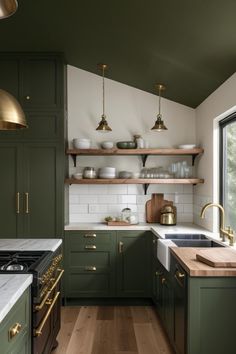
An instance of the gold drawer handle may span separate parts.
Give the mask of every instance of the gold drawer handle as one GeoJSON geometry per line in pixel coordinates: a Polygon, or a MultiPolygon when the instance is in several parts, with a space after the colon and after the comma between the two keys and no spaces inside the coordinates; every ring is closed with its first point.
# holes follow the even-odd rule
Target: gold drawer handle
{"type": "Polygon", "coordinates": [[[96,245],[87,245],[86,244],[85,249],[91,250],[95,250],[96,249],[96,245]]]}
{"type": "Polygon", "coordinates": [[[96,271],[97,270],[95,266],[86,266],[85,269],[87,271],[96,271]]]}
{"type": "Polygon", "coordinates": [[[57,292],[53,300],[47,300],[50,301],[50,306],[47,311],[45,316],[41,322],[39,326],[35,331],[34,336],[38,337],[42,335],[42,331],[45,324],[48,318],[49,317],[52,310],[60,294],[60,292],[57,292]]]}
{"type": "Polygon", "coordinates": [[[98,236],[95,234],[86,234],[85,233],[84,238],[95,238],[98,236]]]}
{"type": "Polygon", "coordinates": [[[123,244],[124,246],[123,242],[119,242],[118,247],[118,252],[121,253],[123,252],[123,244]]]}
{"type": "Polygon", "coordinates": [[[161,283],[162,285],[166,283],[167,282],[166,278],[162,277],[164,278],[161,278],[161,283]]]}
{"type": "Polygon", "coordinates": [[[22,329],[22,325],[20,323],[16,323],[15,325],[10,328],[8,332],[9,334],[9,340],[11,340],[13,338],[18,334],[19,334],[20,330],[22,329]]]}
{"type": "Polygon", "coordinates": [[[25,213],[28,214],[29,214],[29,193],[27,192],[25,192],[25,213]]]}
{"type": "MultiPolygon", "coordinates": [[[[64,272],[64,270],[62,269],[56,269],[60,272],[58,276],[52,286],[47,292],[45,296],[41,302],[40,304],[35,306],[35,310],[37,311],[41,310],[47,301],[50,294],[54,289],[60,280],[64,272]]],[[[55,280],[52,277],[51,281],[55,280]]]]}
{"type": "Polygon", "coordinates": [[[20,212],[20,194],[18,191],[16,194],[16,213],[19,214],[20,212]]]}
{"type": "Polygon", "coordinates": [[[162,276],[163,274],[164,273],[160,271],[156,271],[155,275],[158,276],[162,276]]]}
{"type": "Polygon", "coordinates": [[[180,272],[181,271],[176,271],[176,276],[179,278],[184,278],[185,276],[185,274],[180,272]]]}

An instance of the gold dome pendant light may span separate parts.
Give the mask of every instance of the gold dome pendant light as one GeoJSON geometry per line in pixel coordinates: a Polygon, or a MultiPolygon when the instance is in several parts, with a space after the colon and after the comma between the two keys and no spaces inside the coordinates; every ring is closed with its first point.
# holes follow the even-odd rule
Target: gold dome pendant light
{"type": "Polygon", "coordinates": [[[24,128],[28,128],[27,127],[25,116],[23,111],[20,105],[16,99],[10,94],[4,90],[0,89],[0,130],[15,130],[24,128]]]}
{"type": "Polygon", "coordinates": [[[161,108],[161,92],[165,90],[165,86],[162,84],[158,84],[154,86],[158,89],[158,96],[159,94],[158,103],[158,110],[157,121],[156,119],[154,126],[150,129],[152,130],[160,132],[167,130],[169,129],[165,126],[163,119],[162,121],[161,108]]]}
{"type": "Polygon", "coordinates": [[[106,119],[105,110],[105,76],[104,78],[105,69],[107,69],[107,65],[105,64],[98,64],[99,69],[103,70],[102,71],[102,83],[103,101],[103,112],[101,117],[101,121],[100,121],[98,126],[96,129],[97,131],[104,132],[109,132],[113,130],[110,128],[106,119]]]}
{"type": "Polygon", "coordinates": [[[9,17],[15,13],[18,7],[18,4],[16,0],[0,0],[0,19],[3,19],[9,17]]]}

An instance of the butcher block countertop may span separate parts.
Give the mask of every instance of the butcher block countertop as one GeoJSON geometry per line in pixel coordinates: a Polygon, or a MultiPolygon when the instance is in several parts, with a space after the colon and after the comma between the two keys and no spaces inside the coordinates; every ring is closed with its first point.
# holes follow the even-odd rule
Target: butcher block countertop
{"type": "MultiPolygon", "coordinates": [[[[179,262],[187,273],[192,277],[236,277],[236,268],[215,268],[197,260],[195,255],[201,250],[206,250],[206,248],[196,248],[186,247],[188,248],[180,247],[170,247],[171,252],[179,262]]],[[[217,254],[217,247],[216,252],[217,254]]]]}

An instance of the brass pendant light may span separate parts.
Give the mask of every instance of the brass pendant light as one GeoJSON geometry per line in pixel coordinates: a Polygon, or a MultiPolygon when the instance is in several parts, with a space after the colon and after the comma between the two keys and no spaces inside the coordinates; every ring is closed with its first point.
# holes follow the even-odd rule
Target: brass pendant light
{"type": "Polygon", "coordinates": [[[0,130],[15,130],[24,128],[28,128],[27,127],[25,116],[23,111],[20,105],[16,99],[10,94],[4,90],[0,89],[0,130]]]}
{"type": "Polygon", "coordinates": [[[18,7],[18,4],[16,0],[0,0],[0,19],[3,19],[9,17],[15,13],[18,7]]]}
{"type": "Polygon", "coordinates": [[[96,129],[97,131],[102,132],[109,132],[113,130],[110,128],[106,119],[105,110],[105,79],[104,75],[106,68],[107,70],[107,65],[105,64],[98,64],[99,69],[101,69],[102,73],[102,83],[103,101],[103,112],[101,117],[101,121],[100,121],[98,126],[96,129]]]}
{"type": "Polygon", "coordinates": [[[154,126],[150,129],[159,132],[161,132],[167,130],[167,127],[165,125],[163,119],[162,121],[161,108],[161,92],[165,90],[165,86],[162,84],[158,84],[154,86],[158,89],[158,96],[159,94],[158,103],[158,108],[157,121],[156,119],[154,126]]]}

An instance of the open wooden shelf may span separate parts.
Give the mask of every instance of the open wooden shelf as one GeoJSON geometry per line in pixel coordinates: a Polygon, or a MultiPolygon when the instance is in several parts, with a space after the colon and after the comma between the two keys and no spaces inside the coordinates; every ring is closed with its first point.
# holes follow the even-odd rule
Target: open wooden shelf
{"type": "Polygon", "coordinates": [[[204,183],[204,179],[195,178],[175,179],[122,179],[118,178],[114,179],[83,179],[67,178],[65,181],[66,184],[90,184],[88,185],[97,184],[129,184],[142,184],[144,187],[144,191],[146,195],[147,191],[147,190],[150,184],[190,184],[194,185],[202,183],[204,183]]]}
{"type": "Polygon", "coordinates": [[[125,156],[123,155],[130,156],[141,156],[142,160],[144,166],[149,155],[170,156],[192,156],[192,164],[194,164],[195,157],[204,152],[203,148],[185,149],[170,148],[156,149],[120,149],[115,148],[111,149],[67,149],[66,154],[72,156],[74,162],[74,166],[76,166],[76,156],[125,156]]]}

